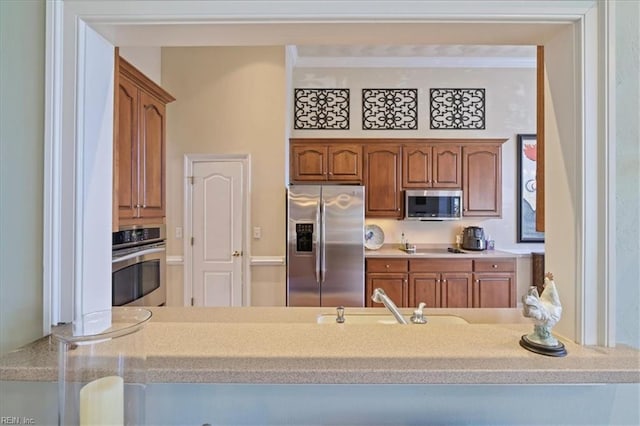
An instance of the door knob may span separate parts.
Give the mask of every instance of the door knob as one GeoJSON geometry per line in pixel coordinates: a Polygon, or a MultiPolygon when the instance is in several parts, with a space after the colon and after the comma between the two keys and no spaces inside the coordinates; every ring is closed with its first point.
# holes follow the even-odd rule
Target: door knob
{"type": "Polygon", "coordinates": [[[234,251],[232,254],[233,257],[238,257],[242,255],[242,252],[240,251],[234,251]]]}

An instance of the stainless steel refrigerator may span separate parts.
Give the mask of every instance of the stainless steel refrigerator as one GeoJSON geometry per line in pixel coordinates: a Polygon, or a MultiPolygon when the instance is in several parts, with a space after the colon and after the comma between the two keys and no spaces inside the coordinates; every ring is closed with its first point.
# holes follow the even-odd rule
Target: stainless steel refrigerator
{"type": "Polygon", "coordinates": [[[364,306],[364,192],[362,186],[348,185],[291,185],[288,192],[287,213],[288,217],[287,232],[287,306],[364,306]]]}

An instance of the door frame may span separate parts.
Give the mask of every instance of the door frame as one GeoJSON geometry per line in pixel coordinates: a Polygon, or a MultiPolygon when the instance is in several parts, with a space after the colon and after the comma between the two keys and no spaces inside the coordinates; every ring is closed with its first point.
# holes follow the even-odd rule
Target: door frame
{"type": "MultiPolygon", "coordinates": [[[[575,189],[575,238],[567,243],[577,262],[570,272],[575,281],[575,289],[571,288],[567,296],[576,311],[567,321],[568,336],[580,344],[614,346],[616,322],[615,219],[615,85],[611,72],[615,70],[615,56],[609,52],[615,35],[615,15],[608,16],[614,9],[613,3],[593,0],[578,1],[482,2],[459,2],[465,6],[443,1],[380,1],[370,10],[363,10],[361,1],[345,1],[327,8],[326,1],[291,1],[286,11],[273,13],[275,2],[264,1],[248,12],[243,2],[214,1],[210,2],[128,2],[124,8],[122,2],[97,1],[47,1],[46,28],[45,146],[43,276],[44,333],[65,314],[56,306],[67,292],[83,289],[84,283],[77,274],[65,279],[63,272],[82,268],[96,249],[97,243],[83,245],[74,241],[85,230],[79,218],[90,216],[99,206],[84,199],[79,189],[88,178],[81,174],[86,161],[81,155],[85,144],[90,146],[96,142],[89,138],[81,138],[76,130],[84,125],[84,117],[79,113],[86,103],[80,77],[87,69],[85,50],[81,49],[82,28],[87,25],[98,30],[114,46],[128,42],[127,29],[147,28],[159,23],[171,27],[183,25],[184,38],[191,34],[224,44],[213,30],[221,26],[230,31],[236,25],[260,24],[265,30],[284,23],[310,25],[329,23],[348,25],[363,23],[389,24],[458,22],[497,25],[506,23],[553,24],[570,24],[574,30],[571,61],[577,72],[575,110],[571,122],[560,123],[563,129],[575,128],[577,146],[572,158],[576,163],[576,172],[567,177],[575,189]],[[60,247],[64,245],[69,247],[62,256],[60,247]],[[414,9],[410,16],[403,11],[409,8],[414,9]],[[601,182],[594,191],[591,184],[601,182]]],[[[158,45],[158,39],[144,38],[135,40],[140,45],[158,45]]],[[[531,36],[531,44],[545,44],[547,35],[531,36]]],[[[296,44],[297,40],[285,36],[282,44],[296,44]]],[[[112,124],[111,116],[105,115],[104,125],[112,124]]],[[[180,45],[179,40],[171,40],[163,45],[180,45]]],[[[459,42],[464,43],[459,34],[452,34],[459,42]]]]}
{"type": "Polygon", "coordinates": [[[242,306],[250,306],[251,300],[251,287],[250,264],[251,251],[250,230],[250,203],[251,173],[250,169],[251,163],[250,154],[184,154],[184,171],[183,180],[184,184],[183,223],[184,227],[183,240],[183,278],[184,306],[191,306],[193,294],[192,272],[193,266],[193,250],[189,240],[193,230],[192,215],[192,185],[190,181],[195,163],[230,162],[241,162],[243,166],[242,173],[243,181],[242,185],[244,202],[242,212],[243,247],[242,264],[242,278],[241,282],[242,290],[242,306]]]}

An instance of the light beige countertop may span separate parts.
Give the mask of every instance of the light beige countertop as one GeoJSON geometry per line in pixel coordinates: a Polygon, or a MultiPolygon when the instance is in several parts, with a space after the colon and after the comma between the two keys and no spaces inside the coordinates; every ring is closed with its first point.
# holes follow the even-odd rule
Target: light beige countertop
{"type": "Polygon", "coordinates": [[[447,251],[447,247],[453,247],[453,245],[431,244],[416,244],[416,253],[408,253],[400,249],[400,244],[384,244],[380,249],[374,250],[365,249],[365,258],[372,258],[380,257],[385,258],[481,258],[515,258],[525,256],[529,256],[529,254],[518,253],[498,250],[486,250],[480,251],[462,250],[464,253],[452,253],[447,251]]]}
{"type": "MultiPolygon", "coordinates": [[[[576,383],[640,383],[640,352],[624,346],[614,348],[584,347],[561,338],[569,354],[562,358],[547,357],[529,352],[519,346],[520,337],[532,331],[532,325],[515,309],[468,309],[424,310],[427,318],[442,314],[461,316],[470,324],[429,323],[424,325],[372,324],[317,324],[318,315],[335,315],[335,309],[327,308],[152,308],[153,317],[143,330],[147,356],[146,367],[148,383],[269,383],[304,384],[308,383],[431,384],[549,384],[576,383]]],[[[11,381],[57,381],[57,345],[48,337],[0,357],[0,379],[11,381]]],[[[347,314],[366,313],[385,314],[384,308],[346,308],[347,314]]]]}

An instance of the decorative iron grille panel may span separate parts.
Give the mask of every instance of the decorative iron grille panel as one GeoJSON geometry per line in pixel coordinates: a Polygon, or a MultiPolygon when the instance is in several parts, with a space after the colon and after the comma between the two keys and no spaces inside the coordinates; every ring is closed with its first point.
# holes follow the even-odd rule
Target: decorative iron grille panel
{"type": "Polygon", "coordinates": [[[414,130],[418,129],[417,118],[417,89],[362,89],[362,128],[365,130],[414,130]]]}
{"type": "Polygon", "coordinates": [[[485,129],[485,89],[430,89],[430,129],[485,129]]]}
{"type": "Polygon", "coordinates": [[[349,129],[349,89],[326,89],[294,89],[294,95],[295,99],[294,128],[303,130],[316,129],[333,129],[344,130],[349,129]]]}

